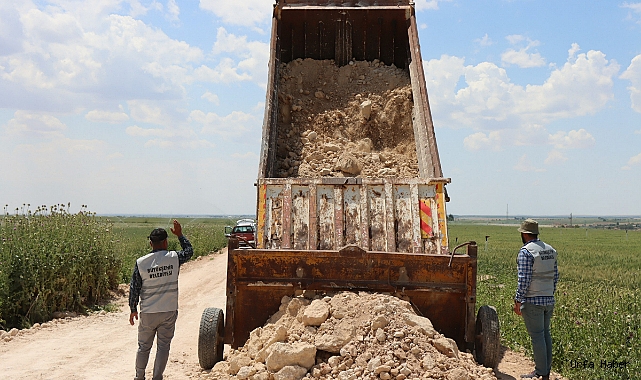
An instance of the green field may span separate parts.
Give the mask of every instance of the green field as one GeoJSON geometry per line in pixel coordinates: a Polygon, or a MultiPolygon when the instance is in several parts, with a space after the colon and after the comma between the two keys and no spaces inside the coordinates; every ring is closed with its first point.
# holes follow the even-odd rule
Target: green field
{"type": "MultiPolygon", "coordinates": [[[[102,220],[108,220],[112,223],[116,241],[116,249],[122,253],[123,259],[123,264],[121,272],[121,282],[129,283],[135,260],[150,251],[149,242],[147,237],[154,228],[161,227],[166,229],[169,234],[169,249],[180,250],[180,246],[177,238],[170,233],[173,218],[145,217],[101,217],[102,220]]],[[[224,235],[224,227],[228,225],[234,225],[235,220],[224,218],[178,218],[183,227],[183,231],[194,247],[194,258],[218,251],[226,245],[226,239],[224,235]]]]}
{"type": "MultiPolygon", "coordinates": [[[[111,291],[116,289],[120,283],[129,283],[136,259],[151,251],[147,237],[155,227],[163,227],[169,230],[173,220],[169,218],[131,217],[99,217],[83,208],[80,212],[73,214],[69,212],[69,205],[40,206],[33,210],[27,204],[11,215],[6,211],[0,218],[0,329],[7,330],[14,327],[23,328],[49,320],[55,311],[85,312],[93,309],[109,307],[105,304],[111,291]]],[[[233,224],[234,220],[217,218],[180,218],[184,233],[190,240],[194,248],[194,258],[218,251],[225,246],[224,227],[233,224]]],[[[169,249],[180,250],[178,239],[170,233],[169,249]]]]}
{"type": "MultiPolygon", "coordinates": [[[[555,247],[558,252],[560,277],[552,326],[554,349],[553,369],[571,379],[641,379],[641,343],[639,335],[641,331],[641,231],[606,230],[598,229],[542,227],[540,238],[555,247]],[[613,362],[617,362],[617,368],[612,368],[613,362]]],[[[515,350],[520,350],[531,356],[531,348],[528,336],[521,318],[513,313],[512,308],[516,282],[516,256],[522,245],[515,226],[480,225],[467,223],[449,223],[450,244],[472,240],[478,241],[478,305],[489,304],[496,307],[499,315],[502,343],[515,350]],[[486,251],[485,236],[489,236],[486,251]]]]}
{"type": "MultiPolygon", "coordinates": [[[[83,311],[96,307],[95,300],[105,295],[105,290],[129,281],[135,260],[149,251],[147,236],[156,227],[169,228],[172,219],[152,217],[98,217],[86,211],[70,215],[62,207],[56,211],[52,209],[39,214],[5,215],[0,220],[0,327],[26,327],[49,318],[52,311],[61,310],[83,311]]],[[[557,248],[560,274],[552,331],[554,342],[554,358],[553,369],[571,379],[639,379],[641,351],[641,275],[641,231],[597,228],[556,228],[542,226],[540,238],[557,248]]],[[[478,241],[478,306],[488,304],[496,307],[499,315],[502,344],[531,356],[529,339],[521,319],[512,312],[513,298],[516,285],[516,255],[522,244],[515,226],[502,226],[493,221],[449,222],[450,245],[471,240],[478,241]],[[486,247],[485,236],[489,236],[486,247]]],[[[224,226],[234,224],[232,219],[198,218],[180,218],[185,233],[193,244],[196,258],[225,247],[224,226]]],[[[170,234],[170,249],[180,249],[177,238],[170,234]]]]}

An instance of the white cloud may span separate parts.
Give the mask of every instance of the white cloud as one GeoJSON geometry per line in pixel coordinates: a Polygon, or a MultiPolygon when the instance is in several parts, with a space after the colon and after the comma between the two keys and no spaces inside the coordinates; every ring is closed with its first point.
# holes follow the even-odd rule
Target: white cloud
{"type": "Polygon", "coordinates": [[[625,2],[622,6],[623,7],[631,9],[636,12],[641,13],[641,3],[629,3],[625,2]]]}
{"type": "Polygon", "coordinates": [[[213,148],[215,144],[205,139],[201,139],[197,136],[196,132],[191,129],[186,127],[178,128],[142,128],[136,125],[126,127],[126,133],[131,136],[149,138],[144,145],[147,148],[152,148],[171,149],[175,148],[190,149],[213,148]]]}
{"type": "Polygon", "coordinates": [[[273,12],[273,1],[239,0],[232,1],[224,0],[200,0],[200,8],[211,12],[222,20],[226,24],[246,26],[253,27],[266,24],[271,19],[273,12]]]}
{"type": "Polygon", "coordinates": [[[504,64],[513,65],[523,68],[540,67],[545,66],[546,62],[544,58],[537,52],[530,52],[531,49],[539,45],[539,41],[528,39],[520,35],[510,35],[505,38],[513,45],[519,44],[520,42],[527,41],[527,46],[519,48],[518,50],[512,49],[507,50],[501,54],[501,59],[504,64]]]}
{"type": "Polygon", "coordinates": [[[502,62],[508,64],[512,64],[522,68],[526,68],[537,67],[545,66],[546,62],[544,58],[543,59],[539,53],[529,53],[527,48],[522,48],[517,51],[513,49],[509,49],[501,54],[501,58],[502,62]]]}
{"type": "MultiPolygon", "coordinates": [[[[153,99],[184,98],[185,91],[184,86],[193,80],[193,66],[199,66],[205,57],[202,51],[184,42],[170,38],[162,31],[134,18],[113,13],[121,5],[128,5],[132,13],[139,14],[137,0],[124,4],[116,0],[89,2],[60,2],[50,6],[27,3],[10,9],[17,17],[9,23],[0,22],[3,35],[11,36],[12,42],[7,48],[0,48],[4,54],[0,54],[0,87],[7,89],[0,94],[0,104],[23,109],[48,109],[63,112],[77,112],[83,108],[93,108],[96,101],[128,100],[138,98],[153,99]]],[[[154,5],[145,4],[143,8],[159,8],[154,5]]],[[[0,6],[0,14],[7,9],[0,6]]]]}
{"type": "Polygon", "coordinates": [[[47,114],[39,113],[35,113],[19,110],[14,113],[14,118],[9,120],[6,125],[5,128],[10,135],[20,135],[25,137],[48,138],[62,137],[62,132],[66,130],[67,126],[57,118],[47,114]]]}
{"type": "Polygon", "coordinates": [[[517,163],[514,167],[515,170],[525,172],[545,172],[546,170],[541,168],[537,168],[531,163],[526,154],[523,154],[519,159],[517,163]]]}
{"type": "Polygon", "coordinates": [[[575,60],[576,57],[578,52],[581,50],[579,45],[576,43],[572,43],[571,47],[568,51],[568,57],[571,57],[575,60]]]}
{"type": "Polygon", "coordinates": [[[238,136],[252,129],[257,129],[260,123],[257,117],[253,115],[239,111],[235,111],[225,116],[220,116],[213,112],[205,113],[200,110],[195,110],[190,113],[189,120],[197,124],[202,125],[201,133],[206,134],[214,134],[227,137],[232,136],[238,136]]]}
{"type": "Polygon", "coordinates": [[[236,153],[232,154],[233,159],[234,158],[245,159],[256,160],[259,158],[257,154],[253,152],[247,152],[242,154],[240,153],[236,153]]]}
{"type": "Polygon", "coordinates": [[[553,165],[562,163],[568,160],[568,159],[563,153],[556,150],[554,150],[549,152],[547,157],[544,162],[547,165],[553,165]]]}
{"type": "Polygon", "coordinates": [[[129,16],[134,17],[145,15],[151,10],[162,11],[163,9],[162,4],[154,0],[151,1],[147,6],[143,4],[138,0],[128,0],[124,1],[129,5],[129,16]]]}
{"type": "Polygon", "coordinates": [[[641,153],[639,153],[639,154],[630,158],[625,166],[622,167],[622,170],[629,170],[634,166],[641,165],[641,153]]]}
{"type": "Polygon", "coordinates": [[[196,150],[194,149],[209,148],[214,148],[216,145],[206,140],[181,140],[175,141],[159,139],[153,139],[146,142],[144,146],[147,148],[154,148],[169,149],[178,148],[196,150]]]}
{"type": "Polygon", "coordinates": [[[499,131],[506,135],[505,141],[516,146],[540,146],[546,144],[549,140],[550,134],[544,126],[539,124],[525,124],[517,129],[508,129],[499,131]]]}
{"type": "Polygon", "coordinates": [[[98,110],[92,110],[85,115],[85,119],[92,122],[120,123],[129,120],[129,116],[125,113],[121,111],[119,112],[114,112],[98,110]]]}
{"type": "Polygon", "coordinates": [[[632,109],[637,112],[641,113],[641,54],[634,57],[626,70],[620,77],[620,78],[629,80],[631,84],[628,88],[630,95],[631,105],[632,109]]]}
{"type": "Polygon", "coordinates": [[[584,129],[572,130],[566,133],[567,132],[560,131],[550,136],[550,142],[555,148],[560,149],[582,149],[591,147],[594,145],[595,141],[594,137],[584,129]]]}
{"type": "Polygon", "coordinates": [[[494,44],[494,43],[487,33],[483,36],[483,37],[474,41],[475,42],[481,46],[484,47],[490,46],[494,44]]]}
{"type": "Polygon", "coordinates": [[[126,127],[126,133],[131,136],[138,137],[157,137],[170,138],[176,136],[176,132],[172,130],[168,129],[158,128],[142,128],[136,125],[126,127]]]}
{"type": "Polygon", "coordinates": [[[497,150],[501,145],[501,135],[499,131],[495,131],[488,134],[482,132],[478,132],[468,136],[464,140],[464,145],[466,149],[473,151],[483,150],[490,149],[497,150]]]}
{"type": "Polygon", "coordinates": [[[641,136],[641,129],[634,132],[636,134],[640,134],[641,136]]]}
{"type": "Polygon", "coordinates": [[[220,105],[220,101],[218,95],[215,94],[208,91],[201,96],[201,98],[206,100],[212,103],[217,106],[220,105]]]}
{"type": "Polygon", "coordinates": [[[168,0],[166,5],[167,11],[167,19],[173,22],[177,22],[179,20],[180,10],[179,6],[177,5],[176,0],[168,0]]]}
{"type": "Polygon", "coordinates": [[[213,69],[204,65],[194,70],[195,79],[200,81],[216,83],[229,83],[241,81],[248,81],[252,78],[248,73],[238,74],[238,68],[234,66],[234,61],[229,58],[223,58],[217,67],[213,69]]]}
{"type": "Polygon", "coordinates": [[[214,55],[218,55],[229,54],[233,55],[237,62],[229,60],[224,61],[228,70],[233,68],[233,73],[239,75],[243,78],[249,79],[257,83],[264,88],[266,87],[267,73],[267,65],[269,58],[269,44],[258,41],[248,41],[246,36],[238,36],[227,32],[224,28],[220,27],[217,31],[217,38],[212,50],[214,55]],[[231,68],[235,63],[236,67],[231,68]]]}
{"type": "MultiPolygon", "coordinates": [[[[633,12],[641,16],[641,3],[630,3],[624,2],[621,6],[629,9],[633,12]]],[[[637,18],[637,23],[641,23],[641,18],[639,18],[638,20],[637,18]]],[[[633,16],[629,14],[629,18],[633,18],[633,16]]]]}
{"type": "Polygon", "coordinates": [[[127,102],[130,113],[132,119],[138,122],[160,125],[168,127],[176,124],[183,119],[182,115],[176,113],[170,105],[163,102],[132,100],[127,102]]]}
{"type": "Polygon", "coordinates": [[[15,145],[11,150],[0,152],[0,158],[4,164],[0,167],[0,174],[3,178],[3,183],[16,185],[3,188],[3,196],[16,197],[16,188],[21,199],[32,199],[31,203],[43,204],[57,202],[81,194],[86,190],[87,184],[100,175],[107,161],[107,146],[102,140],[71,139],[59,136],[53,138],[42,142],[33,142],[15,145]],[[37,189],[47,189],[43,193],[37,189]],[[38,198],[33,198],[36,193],[38,198]]]}
{"type": "MultiPolygon", "coordinates": [[[[436,126],[447,126],[453,128],[471,128],[476,132],[483,132],[487,139],[481,135],[471,136],[465,145],[469,148],[480,149],[484,147],[490,149],[499,149],[503,146],[534,145],[550,145],[545,126],[557,120],[593,114],[603,108],[613,97],[613,78],[620,69],[615,60],[607,60],[604,53],[597,51],[577,54],[578,46],[573,46],[564,65],[553,69],[543,84],[520,86],[512,83],[505,69],[489,62],[483,62],[476,65],[466,65],[463,58],[444,55],[437,59],[425,61],[424,66],[431,107],[436,126]],[[500,131],[500,137],[489,138],[489,132],[500,131]],[[460,82],[462,76],[466,84],[461,88],[460,82]],[[491,144],[502,144],[493,148],[491,144]]],[[[590,136],[572,134],[573,144],[563,143],[571,148],[577,146],[576,139],[583,137],[582,144],[590,143],[590,136]]],[[[517,41],[523,37],[513,35],[512,40],[517,41]]],[[[556,136],[560,139],[565,136],[556,136]]]]}
{"type": "Polygon", "coordinates": [[[513,45],[521,42],[526,40],[526,37],[522,35],[509,35],[505,37],[508,42],[513,45]]]}

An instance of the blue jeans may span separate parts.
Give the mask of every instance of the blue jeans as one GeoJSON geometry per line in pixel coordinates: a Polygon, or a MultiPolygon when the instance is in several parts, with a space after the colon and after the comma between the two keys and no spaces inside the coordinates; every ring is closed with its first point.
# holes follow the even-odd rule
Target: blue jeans
{"type": "Polygon", "coordinates": [[[521,310],[526,328],[531,338],[535,364],[535,371],[537,375],[542,376],[549,375],[551,370],[552,356],[552,341],[550,329],[551,318],[553,313],[554,305],[544,306],[540,306],[529,303],[522,303],[521,310]]]}

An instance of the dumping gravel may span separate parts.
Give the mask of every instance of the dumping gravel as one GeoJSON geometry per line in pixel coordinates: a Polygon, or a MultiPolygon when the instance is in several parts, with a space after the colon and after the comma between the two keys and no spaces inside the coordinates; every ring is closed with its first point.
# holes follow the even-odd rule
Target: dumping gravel
{"type": "Polygon", "coordinates": [[[417,315],[409,302],[389,295],[366,293],[341,292],[333,296],[316,297],[312,300],[302,297],[283,297],[279,311],[262,327],[253,330],[244,346],[229,352],[225,360],[216,364],[206,379],[274,380],[327,379],[352,380],[361,379],[404,380],[408,379],[485,380],[496,379],[492,369],[483,367],[475,362],[471,354],[459,351],[454,341],[438,333],[433,327],[429,319],[417,315]]]}
{"type": "Polygon", "coordinates": [[[279,88],[279,106],[276,167],[277,177],[361,177],[365,178],[402,177],[408,178],[418,176],[418,165],[412,120],[414,104],[409,74],[404,70],[375,61],[356,61],[341,67],[336,66],[332,60],[299,59],[282,65],[279,88]]]}

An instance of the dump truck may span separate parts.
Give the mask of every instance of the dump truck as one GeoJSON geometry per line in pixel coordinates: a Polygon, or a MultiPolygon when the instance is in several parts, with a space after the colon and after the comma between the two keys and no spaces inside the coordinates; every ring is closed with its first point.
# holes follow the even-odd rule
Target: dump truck
{"type": "Polygon", "coordinates": [[[200,366],[208,369],[223,358],[223,344],[242,347],[252,330],[261,326],[278,310],[283,297],[351,291],[385,292],[409,301],[418,315],[429,318],[437,331],[455,340],[460,349],[473,351],[478,362],[494,368],[499,360],[499,325],[495,308],[476,305],[477,245],[471,241],[452,248],[448,239],[446,210],[448,178],[443,177],[436,141],[423,69],[414,4],[408,0],[277,0],[273,10],[268,81],[257,184],[257,227],[255,249],[239,249],[238,239],[228,240],[226,311],[209,307],[202,314],[198,348],[200,366]]]}

